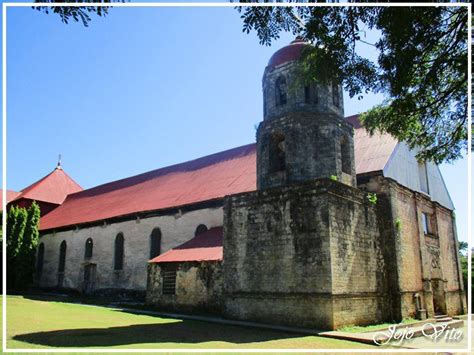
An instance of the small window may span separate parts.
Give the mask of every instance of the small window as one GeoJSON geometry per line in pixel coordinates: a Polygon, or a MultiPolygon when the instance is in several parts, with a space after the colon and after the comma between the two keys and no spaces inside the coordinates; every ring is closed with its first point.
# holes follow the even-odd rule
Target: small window
{"type": "Polygon", "coordinates": [[[424,234],[432,234],[431,224],[431,220],[429,215],[426,213],[422,213],[422,221],[424,234]]]}
{"type": "Polygon", "coordinates": [[[176,273],[177,275],[176,269],[164,269],[162,272],[162,294],[165,295],[174,295],[176,292],[176,273]]]}
{"type": "Polygon", "coordinates": [[[308,85],[304,87],[305,99],[305,103],[308,104],[317,104],[318,102],[318,95],[317,90],[315,85],[308,85]]]}
{"type": "Polygon", "coordinates": [[[66,241],[62,241],[62,242],[60,245],[59,263],[58,266],[58,272],[64,272],[65,270],[66,255],[67,247],[66,241]]]}
{"type": "Polygon", "coordinates": [[[281,134],[273,134],[271,138],[269,154],[270,156],[270,161],[269,168],[271,173],[283,171],[286,169],[286,152],[285,137],[281,134]]]}
{"type": "Polygon", "coordinates": [[[340,100],[339,89],[338,85],[334,83],[332,86],[332,92],[333,102],[334,106],[339,107],[340,107],[340,100]]]}
{"type": "Polygon", "coordinates": [[[123,269],[124,249],[124,238],[123,233],[120,233],[116,236],[115,241],[114,264],[114,270],[121,270],[123,269]]]}
{"type": "Polygon", "coordinates": [[[287,86],[285,77],[281,76],[276,80],[276,105],[278,106],[285,105],[287,102],[287,86]]]}
{"type": "Polygon", "coordinates": [[[419,162],[418,165],[420,188],[421,191],[427,194],[429,194],[429,187],[427,169],[426,162],[419,162]]]}
{"type": "Polygon", "coordinates": [[[350,150],[348,142],[345,139],[341,141],[341,148],[340,146],[341,152],[341,169],[343,173],[347,174],[351,174],[352,167],[351,160],[350,150]]]}
{"type": "Polygon", "coordinates": [[[92,258],[93,252],[93,242],[92,238],[88,238],[86,241],[85,248],[85,252],[84,257],[85,259],[89,259],[92,258]]]}
{"type": "Polygon", "coordinates": [[[45,250],[44,243],[40,243],[38,250],[38,254],[37,263],[36,267],[38,275],[41,275],[43,269],[44,261],[44,254],[45,250]]]}
{"type": "Polygon", "coordinates": [[[305,86],[304,91],[305,89],[305,103],[310,104],[311,102],[311,95],[310,88],[309,86],[305,86]]]}
{"type": "Polygon", "coordinates": [[[201,224],[196,228],[195,232],[195,236],[196,236],[205,232],[208,230],[207,226],[203,224],[201,224]]]}
{"type": "Polygon", "coordinates": [[[160,228],[154,228],[151,233],[150,238],[150,259],[152,259],[161,254],[161,244],[162,234],[160,228]]]}

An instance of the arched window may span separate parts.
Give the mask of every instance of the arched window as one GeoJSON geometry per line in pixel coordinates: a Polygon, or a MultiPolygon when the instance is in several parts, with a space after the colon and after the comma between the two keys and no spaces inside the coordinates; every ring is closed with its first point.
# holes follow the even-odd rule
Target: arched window
{"type": "Polygon", "coordinates": [[[287,87],[286,80],[284,76],[280,76],[276,81],[275,85],[276,87],[276,105],[278,106],[285,105],[287,102],[287,87]]]}
{"type": "Polygon", "coordinates": [[[276,133],[271,136],[270,146],[269,153],[270,162],[269,160],[269,168],[272,173],[283,171],[286,169],[286,153],[285,138],[283,134],[276,133]]]}
{"type": "Polygon", "coordinates": [[[308,104],[317,104],[318,102],[318,94],[317,90],[316,85],[307,85],[304,87],[305,99],[305,103],[308,104]]]}
{"type": "Polygon", "coordinates": [[[332,87],[332,91],[333,101],[334,106],[339,107],[340,107],[340,101],[339,88],[337,84],[333,83],[332,87]]]}
{"type": "Polygon", "coordinates": [[[340,146],[341,152],[341,168],[342,172],[347,174],[351,174],[352,170],[351,158],[349,144],[344,138],[341,142],[341,148],[340,146]]]}
{"type": "Polygon", "coordinates": [[[150,259],[151,259],[161,254],[161,240],[162,234],[160,228],[157,227],[152,230],[150,237],[150,259]]]}
{"type": "Polygon", "coordinates": [[[198,225],[198,226],[195,231],[195,236],[196,236],[207,231],[208,229],[206,225],[202,224],[198,225]]]}
{"type": "Polygon", "coordinates": [[[59,261],[58,268],[58,272],[64,272],[65,270],[66,254],[67,246],[66,241],[62,241],[62,242],[60,245],[59,261]]]}
{"type": "Polygon", "coordinates": [[[93,242],[92,238],[88,238],[86,241],[85,248],[85,256],[84,254],[85,259],[89,259],[92,258],[93,252],[93,242]]]}
{"type": "Polygon", "coordinates": [[[45,250],[44,243],[40,243],[38,250],[38,255],[36,268],[37,270],[37,274],[39,275],[42,273],[44,261],[44,254],[45,250]]]}
{"type": "Polygon", "coordinates": [[[121,270],[123,269],[124,249],[124,238],[123,233],[118,233],[115,239],[114,265],[114,270],[121,270]]]}

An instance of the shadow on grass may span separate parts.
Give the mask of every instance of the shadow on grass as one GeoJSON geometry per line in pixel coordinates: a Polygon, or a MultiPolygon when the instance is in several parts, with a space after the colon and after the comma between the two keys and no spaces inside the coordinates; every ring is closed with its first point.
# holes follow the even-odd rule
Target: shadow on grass
{"type": "Polygon", "coordinates": [[[143,324],[117,327],[101,328],[74,329],[23,334],[14,336],[14,340],[51,347],[102,347],[149,343],[171,343],[194,344],[205,342],[218,341],[239,344],[301,337],[301,335],[235,326],[205,323],[197,321],[184,320],[162,324],[143,324]]]}

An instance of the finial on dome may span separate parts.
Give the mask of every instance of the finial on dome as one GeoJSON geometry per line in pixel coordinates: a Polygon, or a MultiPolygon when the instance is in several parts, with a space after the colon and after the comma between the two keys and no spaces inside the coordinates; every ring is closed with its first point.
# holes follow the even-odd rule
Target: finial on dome
{"type": "Polygon", "coordinates": [[[61,154],[59,154],[58,159],[58,161],[56,169],[62,169],[61,162],[61,154]]]}
{"type": "Polygon", "coordinates": [[[292,42],[291,41],[292,45],[294,43],[304,43],[306,42],[304,38],[302,37],[304,36],[299,35],[298,34],[292,42]]]}

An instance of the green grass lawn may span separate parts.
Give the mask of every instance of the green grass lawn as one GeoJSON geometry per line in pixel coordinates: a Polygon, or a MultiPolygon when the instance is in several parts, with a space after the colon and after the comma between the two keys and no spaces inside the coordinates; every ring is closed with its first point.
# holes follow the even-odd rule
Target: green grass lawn
{"type": "Polygon", "coordinates": [[[295,348],[305,349],[374,348],[368,345],[314,336],[307,336],[282,332],[226,325],[196,321],[171,319],[135,314],[103,307],[83,305],[16,296],[8,296],[7,301],[7,347],[12,349],[63,348],[79,347],[100,348],[132,348],[136,349],[145,348],[167,349],[188,348],[256,348],[280,349],[295,348]]]}
{"type": "Polygon", "coordinates": [[[359,333],[377,331],[377,330],[389,328],[390,326],[395,325],[402,324],[407,325],[415,323],[419,323],[420,321],[415,319],[409,318],[405,318],[407,319],[403,319],[401,323],[387,323],[377,324],[365,326],[362,326],[348,325],[337,330],[343,332],[355,333],[359,333]]]}

